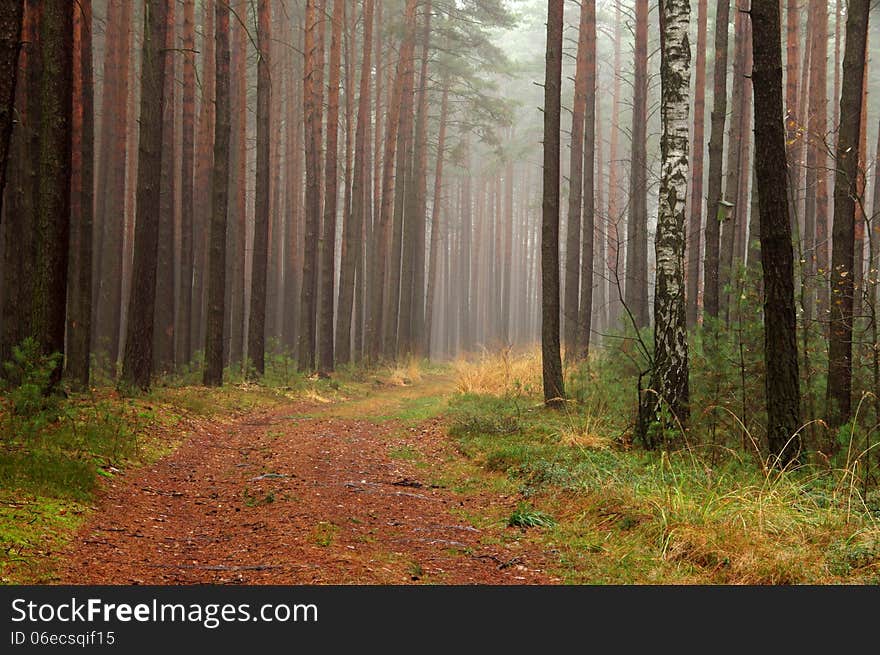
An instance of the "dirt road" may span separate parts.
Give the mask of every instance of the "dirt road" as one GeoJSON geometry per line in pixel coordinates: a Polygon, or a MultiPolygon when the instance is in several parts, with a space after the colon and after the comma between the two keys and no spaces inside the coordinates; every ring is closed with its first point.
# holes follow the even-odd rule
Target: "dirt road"
{"type": "Polygon", "coordinates": [[[436,380],[429,384],[381,389],[366,400],[327,406],[293,404],[231,422],[210,424],[188,435],[179,449],[155,464],[110,481],[101,495],[98,509],[65,550],[59,582],[97,584],[176,584],[205,583],[280,584],[542,584],[559,582],[544,572],[551,558],[527,540],[514,538],[517,530],[503,524],[475,525],[469,519],[501,505],[512,508],[516,500],[486,491],[459,493],[436,482],[459,456],[449,444],[439,417],[409,428],[398,420],[381,418],[390,406],[449,391],[449,381],[436,380]]]}

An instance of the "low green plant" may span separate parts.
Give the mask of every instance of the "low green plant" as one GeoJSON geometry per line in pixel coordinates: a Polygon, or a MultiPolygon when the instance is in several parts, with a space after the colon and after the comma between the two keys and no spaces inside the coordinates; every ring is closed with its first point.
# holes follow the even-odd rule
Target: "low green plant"
{"type": "Polygon", "coordinates": [[[556,521],[548,514],[542,511],[536,509],[525,503],[520,503],[508,519],[508,527],[536,528],[551,528],[556,525],[556,521]]]}

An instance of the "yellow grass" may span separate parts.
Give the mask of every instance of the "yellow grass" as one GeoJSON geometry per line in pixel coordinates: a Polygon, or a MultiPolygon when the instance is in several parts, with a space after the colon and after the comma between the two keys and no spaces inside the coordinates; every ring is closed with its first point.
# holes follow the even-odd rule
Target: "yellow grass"
{"type": "Polygon", "coordinates": [[[421,361],[411,356],[408,357],[389,366],[387,374],[387,383],[397,386],[409,386],[421,382],[422,378],[421,361]]]}
{"type": "Polygon", "coordinates": [[[542,363],[540,349],[536,346],[520,352],[514,352],[509,348],[490,353],[485,351],[478,359],[470,360],[459,358],[453,365],[456,375],[456,389],[462,393],[486,394],[498,396],[513,393],[532,393],[542,389],[542,363]]]}

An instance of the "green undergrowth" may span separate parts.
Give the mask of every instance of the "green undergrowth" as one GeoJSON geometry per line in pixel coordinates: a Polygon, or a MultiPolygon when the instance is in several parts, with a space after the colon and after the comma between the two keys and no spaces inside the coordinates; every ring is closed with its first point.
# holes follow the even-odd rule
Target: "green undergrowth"
{"type": "Polygon", "coordinates": [[[605,415],[609,401],[596,398],[606,392],[583,392],[562,411],[544,409],[537,397],[511,393],[500,395],[458,394],[451,399],[447,414],[449,432],[460,452],[497,482],[468,478],[459,490],[480,492],[490,484],[506,491],[519,503],[513,513],[491,517],[494,522],[518,529],[513,538],[538,540],[557,560],[556,574],[569,583],[817,584],[880,582],[880,494],[862,494],[853,470],[807,467],[785,473],[763,469],[751,458],[730,448],[719,454],[706,447],[649,452],[630,446],[626,426],[605,415]]]}

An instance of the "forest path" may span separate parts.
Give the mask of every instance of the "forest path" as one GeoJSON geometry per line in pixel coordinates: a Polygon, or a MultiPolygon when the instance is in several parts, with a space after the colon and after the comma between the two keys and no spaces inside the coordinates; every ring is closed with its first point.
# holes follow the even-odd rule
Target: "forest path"
{"type": "Polygon", "coordinates": [[[430,376],[412,386],[379,388],[365,398],[326,405],[294,403],[224,423],[212,423],[193,432],[176,451],[152,465],[109,482],[99,498],[98,509],[67,545],[59,571],[61,584],[180,584],[203,583],[277,584],[398,584],[421,583],[468,584],[527,584],[559,582],[543,571],[552,558],[525,540],[506,538],[504,524],[479,519],[502,508],[514,508],[515,500],[482,488],[464,493],[448,488],[444,480],[455,479],[455,466],[466,466],[447,438],[438,414],[453,386],[449,378],[430,376]]]}

